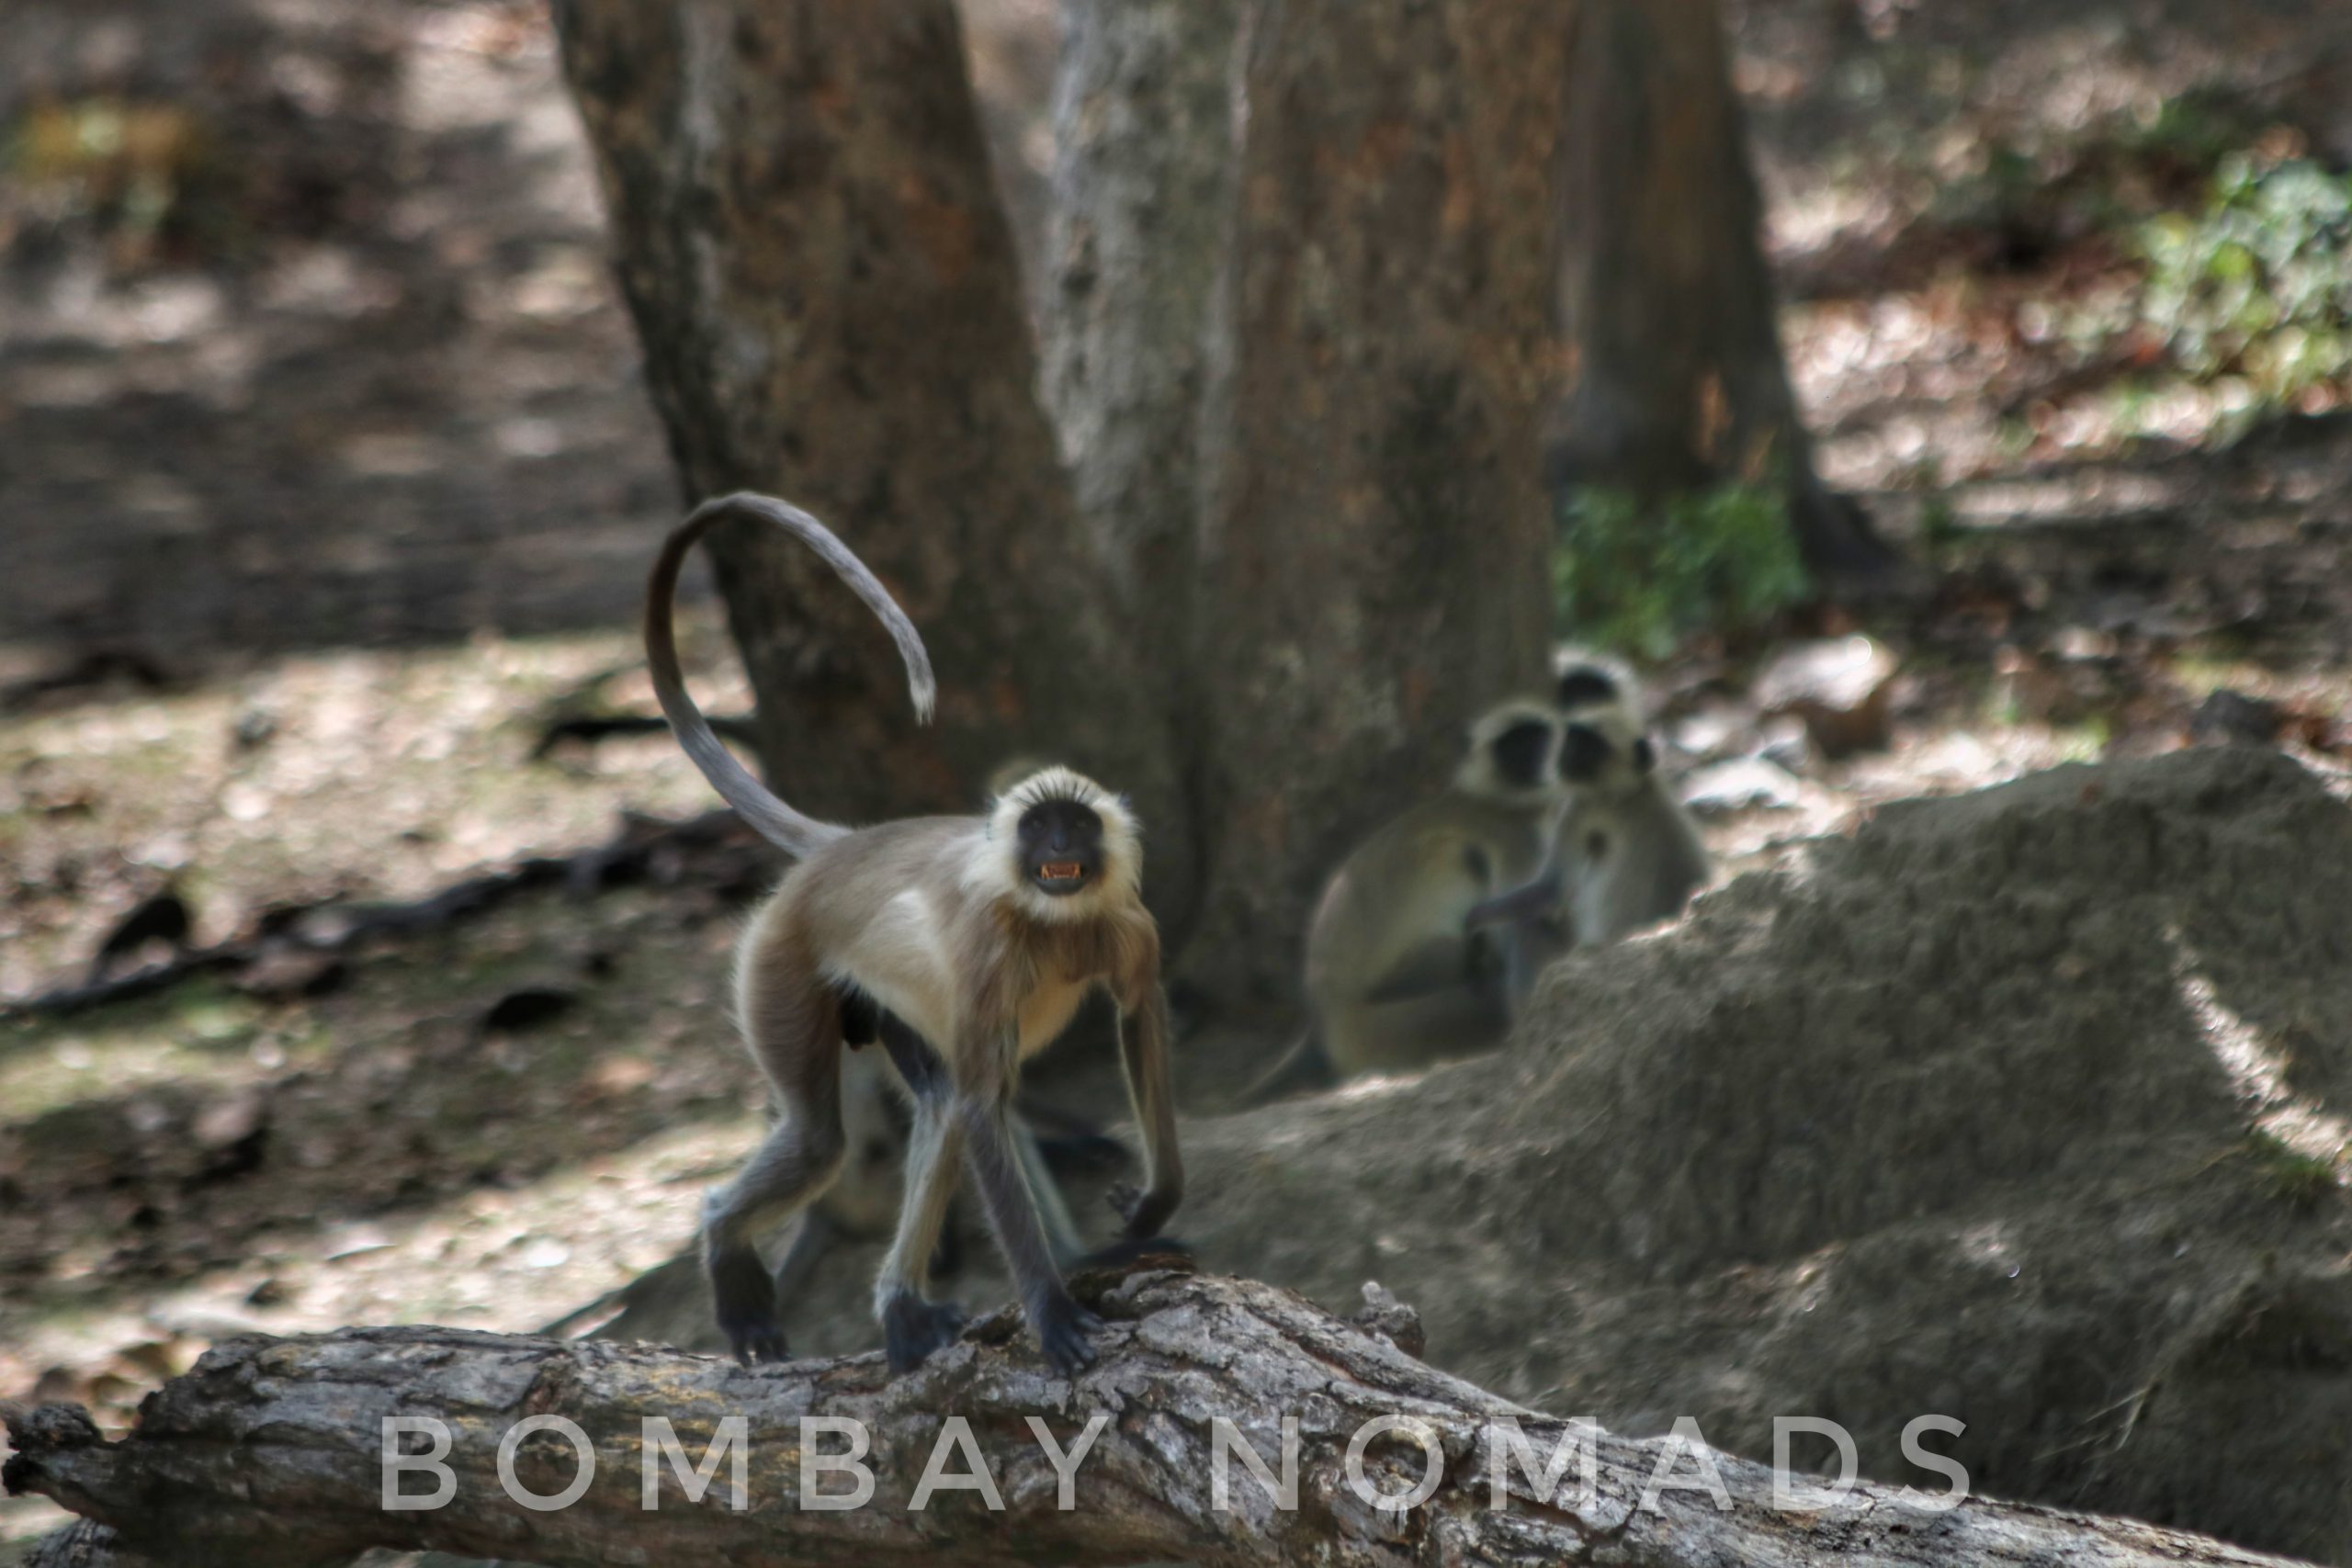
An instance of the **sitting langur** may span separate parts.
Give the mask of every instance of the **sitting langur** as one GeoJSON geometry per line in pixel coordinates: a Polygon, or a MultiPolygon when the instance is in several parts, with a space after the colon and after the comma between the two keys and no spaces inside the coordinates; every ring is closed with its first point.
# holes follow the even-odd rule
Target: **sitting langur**
{"type": "MultiPolygon", "coordinates": [[[[1612,658],[1583,648],[1565,647],[1555,655],[1554,701],[1563,724],[1598,715],[1615,716],[1605,721],[1639,732],[1646,728],[1638,685],[1630,667],[1612,658]]],[[[1542,969],[1565,953],[1572,943],[1566,913],[1555,905],[1508,922],[1482,921],[1473,925],[1494,948],[1501,966],[1510,1010],[1514,1018],[1521,1010],[1542,969]]],[[[1558,826],[1556,818],[1546,840],[1546,861],[1550,861],[1558,826]]]]}
{"type": "Polygon", "coordinates": [[[1498,965],[1468,934],[1465,916],[1481,900],[1533,874],[1544,856],[1547,827],[1561,803],[1555,764],[1560,726],[1549,705],[1517,699],[1490,710],[1473,725],[1468,752],[1447,790],[1381,826],[1351,853],[1327,883],[1311,919],[1306,943],[1305,985],[1311,1015],[1310,1033],[1246,1094],[1250,1100],[1311,1082],[1415,1066],[1491,1044],[1509,1022],[1498,965]]]}
{"type": "Polygon", "coordinates": [[[1568,794],[1550,854],[1539,874],[1524,885],[1480,904],[1468,918],[1473,929],[1522,930],[1531,923],[1563,919],[1570,945],[1601,945],[1676,917],[1710,874],[1709,862],[1696,828],[1657,769],[1656,749],[1624,705],[1604,702],[1566,714],[1559,753],[1559,773],[1568,794]]]}
{"type": "Polygon", "coordinates": [[[1563,648],[1555,658],[1554,702],[1565,717],[1587,709],[1617,708],[1638,729],[1646,728],[1646,716],[1636,682],[1630,669],[1614,658],[1579,648],[1563,648]]]}
{"type": "Polygon", "coordinates": [[[830,531],[805,512],[771,498],[742,493],[701,504],[667,538],[651,573],[645,632],[656,693],[682,746],[720,795],[755,829],[797,863],[749,924],[738,953],[737,1017],[771,1087],[780,1117],[741,1175],[705,1201],[703,1248],[720,1327],[745,1363],[786,1358],[775,1286],[754,1243],[823,1191],[843,1164],[842,1069],[846,1036],[873,1032],[912,1093],[912,1120],[898,1230],[876,1287],[876,1306],[892,1370],[910,1369],[959,1329],[961,1311],[925,1297],[927,1269],[961,1164],[968,1166],[1038,1341],[1052,1365],[1072,1373],[1095,1359],[1087,1333],[1100,1323],[1070,1297],[1059,1274],[1017,1150],[1012,1114],[1022,1061],[1054,1039],[1094,985],[1107,986],[1121,1011],[1122,1055],[1147,1156],[1146,1189],[1114,1193],[1131,1241],[1154,1236],[1181,1201],[1182,1177],[1170,1087],[1157,928],[1140,901],[1137,828],[1122,799],[1068,769],[1051,768],[1020,782],[984,816],[911,818],[856,829],[810,819],[769,791],[726,750],[684,688],[670,606],[684,555],[715,524],[745,517],[779,526],[812,548],[883,622],[899,649],[919,716],[928,717],[936,686],[919,633],[878,581],[830,531]]]}

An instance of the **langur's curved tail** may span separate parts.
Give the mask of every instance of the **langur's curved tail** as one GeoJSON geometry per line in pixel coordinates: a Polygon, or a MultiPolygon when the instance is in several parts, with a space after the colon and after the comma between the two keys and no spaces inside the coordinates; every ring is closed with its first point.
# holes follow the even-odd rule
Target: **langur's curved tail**
{"type": "Polygon", "coordinates": [[[781,527],[815,551],[880,619],[901,654],[918,721],[930,722],[936,699],[935,677],[919,632],[885,587],[845,545],[814,516],[781,500],[746,491],[702,502],[666,538],[650,576],[643,632],[657,698],[683,749],[721,796],[758,832],[787,854],[798,859],[849,830],[808,817],[785,802],[744,768],[720,740],[685,688],[673,639],[673,604],[676,581],[685,554],[713,525],[738,517],[753,518],[781,527]]]}
{"type": "Polygon", "coordinates": [[[1339,1079],[1324,1047],[1318,1028],[1311,1026],[1240,1093],[1233,1104],[1239,1110],[1255,1109],[1293,1094],[1331,1088],[1339,1079]]]}

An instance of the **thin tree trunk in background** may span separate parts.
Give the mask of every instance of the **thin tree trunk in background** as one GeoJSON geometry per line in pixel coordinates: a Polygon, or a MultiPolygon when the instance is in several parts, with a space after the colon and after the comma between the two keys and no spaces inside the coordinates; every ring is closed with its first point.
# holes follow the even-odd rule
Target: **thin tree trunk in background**
{"type": "Polygon", "coordinates": [[[1887,558],[1859,509],[1820,484],[1786,370],[1759,235],[1760,208],[1714,0],[1592,0],[1577,38],[1566,130],[1569,176],[1563,213],[1567,231],[1561,310],[1573,357],[1551,466],[1561,485],[1604,484],[1651,494],[1785,471],[1794,521],[1808,564],[1824,570],[1871,569],[1887,558]]]}
{"type": "Polygon", "coordinates": [[[830,522],[899,596],[931,644],[943,692],[937,734],[916,729],[896,661],[866,612],[803,549],[752,529],[713,536],[718,579],[759,703],[761,750],[769,775],[797,805],[853,818],[977,806],[977,781],[1014,752],[1070,762],[1134,795],[1153,836],[1148,887],[1162,916],[1180,918],[1192,897],[1192,866],[1163,714],[1134,698],[1133,661],[1100,558],[1076,514],[1034,386],[1035,366],[1011,238],[991,179],[954,11],[946,0],[701,0],[664,6],[623,0],[557,0],[564,64],[599,163],[624,288],[645,349],[648,384],[693,497],[749,486],[791,498],[830,522]]]}
{"type": "Polygon", "coordinates": [[[1049,232],[1043,386],[1069,465],[1080,513],[1104,548],[1144,682],[1182,735],[1195,735],[1203,705],[1193,621],[1201,509],[1201,441],[1213,304],[1231,214],[1233,60],[1240,0],[1077,0],[1064,6],[1062,59],[1055,99],[1057,158],[1049,232]]]}
{"type": "Polygon", "coordinates": [[[1251,11],[1242,65],[1248,115],[1227,277],[1231,369],[1211,399],[1200,655],[1214,704],[1208,818],[1217,829],[1203,934],[1188,963],[1219,989],[1286,997],[1294,984],[1300,932],[1318,879],[1368,827],[1444,778],[1476,709],[1537,681],[1548,641],[1550,512],[1541,481],[1540,406],[1557,377],[1551,325],[1558,271],[1556,152],[1570,11],[1524,1],[1261,0],[1251,11]]]}

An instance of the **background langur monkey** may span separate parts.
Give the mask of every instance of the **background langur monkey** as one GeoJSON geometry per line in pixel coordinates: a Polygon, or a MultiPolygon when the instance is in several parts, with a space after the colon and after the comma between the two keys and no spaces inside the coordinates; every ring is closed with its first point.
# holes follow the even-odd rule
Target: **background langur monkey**
{"type": "Polygon", "coordinates": [[[909,818],[854,829],[809,818],[767,790],[725,749],[684,686],[670,609],[683,557],[717,523],[748,517],[780,526],[813,549],[883,622],[901,653],[918,716],[928,718],[936,687],[918,631],[868,569],[813,516],[775,499],[743,492],[699,505],[666,539],[650,575],[645,632],[655,692],[684,750],[738,814],[797,863],[752,919],[739,950],[735,986],[739,1022],[772,1088],[780,1118],[738,1177],[706,1200],[703,1249],[721,1330],[744,1363],[786,1359],[775,1283],[755,1247],[757,1238],[815,1199],[837,1176],[846,1154],[842,1093],[846,1036],[873,1032],[912,1094],[913,1113],[898,1231],[877,1282],[876,1303],[893,1371],[912,1368],[961,1327],[961,1310],[926,1298],[927,1269],[961,1163],[968,1166],[1040,1346],[1057,1370],[1072,1374],[1095,1359],[1087,1334],[1100,1323],[1067,1292],[1015,1147],[1010,1119],[1022,1061],[1054,1039],[1094,985],[1106,985],[1120,1008],[1122,1057],[1146,1150],[1147,1187],[1113,1193],[1131,1241],[1155,1236],[1182,1198],[1182,1174],[1170,1081],[1157,927],[1139,899],[1139,830],[1123,800],[1070,770],[1051,768],[1021,782],[983,816],[909,818]]]}
{"type": "Polygon", "coordinates": [[[1389,820],[1355,849],[1327,883],[1311,919],[1306,943],[1305,983],[1311,1016],[1309,1034],[1244,1094],[1249,1101],[1315,1080],[1412,1066],[1492,1043],[1508,1024],[1505,996],[1494,963],[1466,930],[1466,915],[1479,901],[1533,874],[1543,863],[1548,826],[1562,799],[1555,775],[1560,723],[1550,705],[1535,700],[1512,700],[1489,710],[1473,725],[1467,753],[1446,791],[1389,820]]]}
{"type": "Polygon", "coordinates": [[[1566,715],[1558,767],[1568,795],[1551,852],[1540,873],[1525,885],[1481,903],[1468,917],[1473,929],[1516,929],[1555,919],[1565,919],[1566,942],[1577,946],[1600,945],[1679,915],[1691,894],[1709,879],[1711,865],[1695,826],[1657,770],[1656,750],[1633,712],[1622,703],[1605,701],[1566,715]]]}
{"type": "Polygon", "coordinates": [[[1646,711],[1635,679],[1629,666],[1613,658],[1584,648],[1564,647],[1555,653],[1554,701],[1565,718],[1583,710],[1612,707],[1620,710],[1637,729],[1646,729],[1646,711]]]}
{"type": "MultiPolygon", "coordinates": [[[[1555,653],[1554,702],[1564,725],[1601,713],[1618,716],[1611,722],[1638,733],[1647,728],[1638,683],[1630,667],[1611,657],[1579,647],[1565,646],[1555,653]]],[[[1540,971],[1573,945],[1566,912],[1555,906],[1535,908],[1510,921],[1480,920],[1472,925],[1496,945],[1510,1010],[1514,1019],[1523,1007],[1540,971]]],[[[1547,837],[1545,863],[1553,860],[1558,825],[1556,818],[1547,837]]],[[[1563,776],[1565,814],[1568,781],[1563,776]]]]}

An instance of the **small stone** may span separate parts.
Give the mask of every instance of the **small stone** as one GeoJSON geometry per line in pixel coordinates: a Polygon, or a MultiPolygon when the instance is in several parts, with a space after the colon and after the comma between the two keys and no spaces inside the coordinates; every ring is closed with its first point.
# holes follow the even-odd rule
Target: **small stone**
{"type": "Polygon", "coordinates": [[[198,1148],[209,1151],[223,1149],[249,1139],[261,1130],[266,1122],[268,1106],[266,1096],[256,1089],[248,1088],[231,1093],[203,1108],[195,1117],[190,1128],[190,1138],[198,1148]]]}
{"type": "Polygon", "coordinates": [[[1756,711],[1745,705],[1714,701],[1675,722],[1669,731],[1675,750],[1689,757],[1723,757],[1741,749],[1757,724],[1756,711]]]}
{"type": "Polygon", "coordinates": [[[252,750],[263,746],[278,732],[278,721],[276,716],[265,707],[252,706],[240,711],[233,721],[232,735],[236,747],[241,750],[252,750]]]}
{"type": "Polygon", "coordinates": [[[1799,781],[1781,765],[1759,757],[1740,758],[1695,770],[1682,782],[1681,795],[1686,807],[1701,817],[1723,817],[1751,809],[1792,810],[1801,803],[1799,781]]]}
{"type": "Polygon", "coordinates": [[[1376,1281],[1366,1281],[1361,1288],[1365,1305],[1349,1320],[1353,1326],[1387,1340],[1405,1354],[1418,1358],[1426,1350],[1426,1331],[1417,1310],[1402,1302],[1376,1281]]]}

